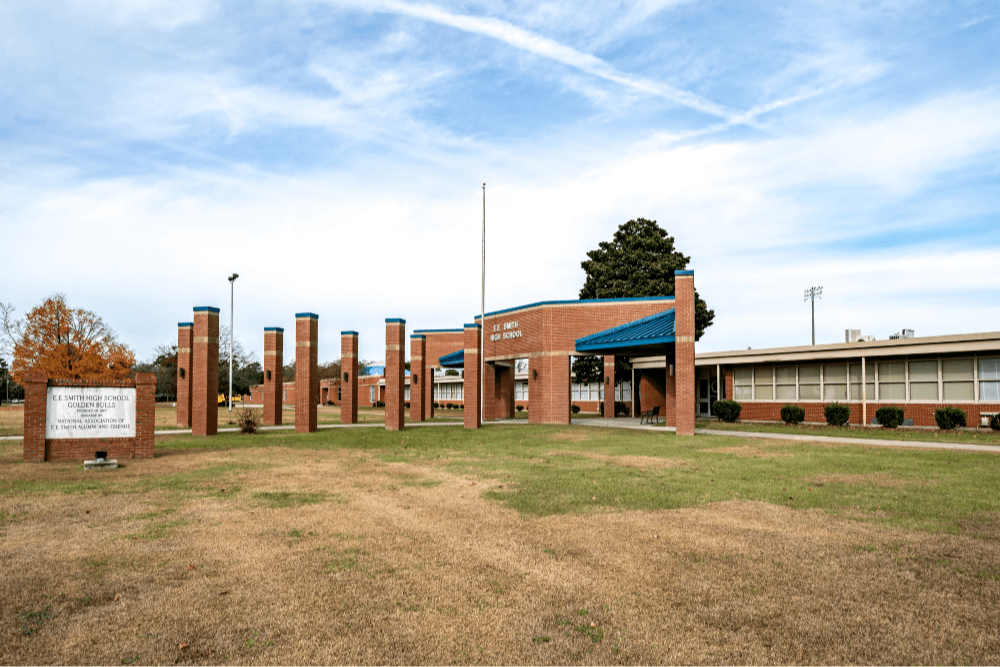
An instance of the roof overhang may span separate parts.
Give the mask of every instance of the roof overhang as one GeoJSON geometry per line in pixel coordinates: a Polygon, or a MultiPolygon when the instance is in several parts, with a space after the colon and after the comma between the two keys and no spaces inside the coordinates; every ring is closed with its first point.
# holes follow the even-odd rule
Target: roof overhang
{"type": "Polygon", "coordinates": [[[461,349],[454,352],[439,357],[439,366],[443,368],[464,368],[464,349],[461,349]]]}
{"type": "Polygon", "coordinates": [[[667,346],[675,343],[675,310],[673,308],[575,340],[576,352],[591,354],[639,355],[663,353],[667,346]]]}

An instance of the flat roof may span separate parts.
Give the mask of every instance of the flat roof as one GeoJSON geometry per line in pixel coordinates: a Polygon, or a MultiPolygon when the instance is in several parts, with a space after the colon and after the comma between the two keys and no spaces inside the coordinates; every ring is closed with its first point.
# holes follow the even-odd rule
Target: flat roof
{"type": "Polygon", "coordinates": [[[859,359],[863,357],[894,357],[912,355],[988,352],[1000,351],[1000,332],[984,332],[980,333],[905,338],[848,343],[740,350],[696,354],[696,366],[744,364],[779,363],[816,360],[859,359]]]}

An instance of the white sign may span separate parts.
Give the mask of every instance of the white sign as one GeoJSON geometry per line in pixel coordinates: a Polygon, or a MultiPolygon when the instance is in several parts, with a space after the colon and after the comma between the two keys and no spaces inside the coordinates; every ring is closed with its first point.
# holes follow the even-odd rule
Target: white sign
{"type": "Polygon", "coordinates": [[[136,388],[66,387],[49,387],[47,391],[46,424],[46,439],[105,438],[135,438],[135,414],[136,388]]]}
{"type": "Polygon", "coordinates": [[[492,326],[495,333],[491,333],[490,340],[493,341],[504,340],[523,337],[518,321],[512,321],[492,326]]]}

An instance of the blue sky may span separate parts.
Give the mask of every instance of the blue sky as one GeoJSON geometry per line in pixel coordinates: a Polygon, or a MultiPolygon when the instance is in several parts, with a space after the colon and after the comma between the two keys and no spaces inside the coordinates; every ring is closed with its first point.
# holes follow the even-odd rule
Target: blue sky
{"type": "Polygon", "coordinates": [[[54,290],[64,292],[71,304],[97,311],[143,359],[160,343],[176,341],[176,322],[190,320],[192,306],[215,305],[228,321],[229,273],[237,271],[235,331],[247,348],[261,351],[263,326],[294,328],[294,312],[320,314],[320,359],[339,357],[339,331],[359,330],[363,358],[383,358],[385,317],[405,317],[409,329],[460,326],[478,312],[482,182],[487,182],[487,310],[578,296],[584,256],[631,217],[655,218],[692,260],[697,288],[717,316],[698,348],[703,351],[807,344],[811,327],[803,289],[822,284],[825,296],[817,305],[817,342],[840,342],[847,327],[883,339],[905,327],[924,335],[1000,330],[1000,271],[1000,1],[716,2],[701,0],[599,2],[401,1],[17,0],[0,3],[0,238],[4,253],[0,297],[24,313],[54,290]]]}

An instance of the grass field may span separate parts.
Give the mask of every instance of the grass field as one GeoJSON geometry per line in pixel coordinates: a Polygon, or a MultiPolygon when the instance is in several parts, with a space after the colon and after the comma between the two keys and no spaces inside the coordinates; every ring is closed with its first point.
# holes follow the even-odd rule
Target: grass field
{"type": "Polygon", "coordinates": [[[603,663],[997,663],[1000,659],[1000,457],[986,454],[788,442],[574,427],[494,425],[477,432],[456,428],[325,430],[308,436],[285,432],[201,439],[177,435],[157,439],[157,457],[106,473],[84,473],[79,464],[22,464],[18,442],[0,442],[0,662],[7,663],[603,663]]]}

